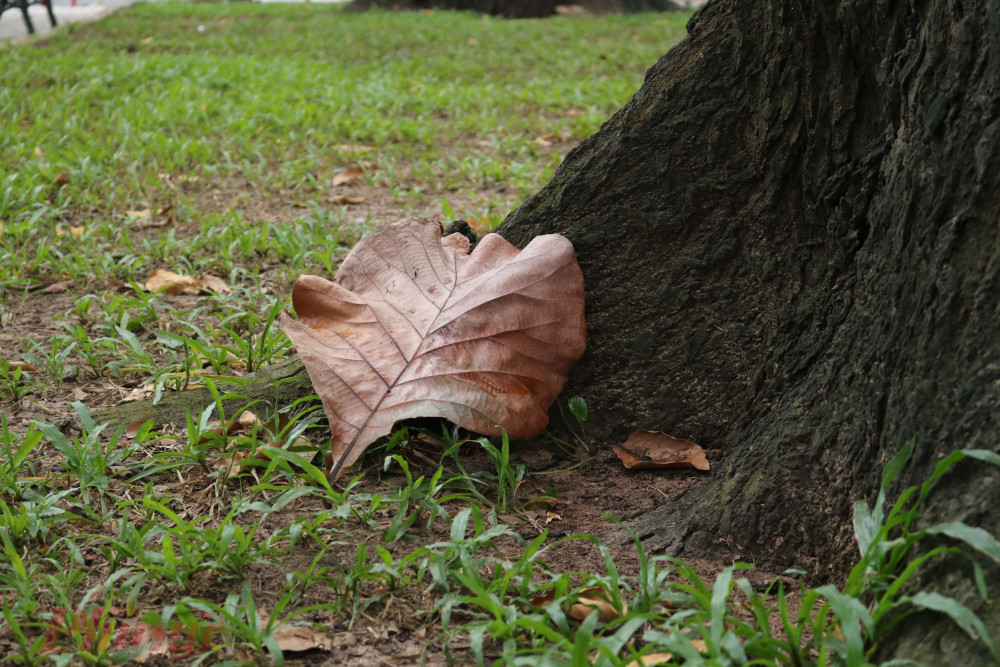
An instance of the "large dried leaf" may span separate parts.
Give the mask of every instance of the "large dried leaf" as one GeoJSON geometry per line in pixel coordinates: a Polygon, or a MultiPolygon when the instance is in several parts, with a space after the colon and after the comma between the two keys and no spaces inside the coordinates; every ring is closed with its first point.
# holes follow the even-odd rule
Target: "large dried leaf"
{"type": "Polygon", "coordinates": [[[613,445],[613,449],[628,469],[647,469],[692,467],[696,469],[706,471],[710,469],[709,463],[703,449],[694,442],[673,437],[661,432],[640,430],[631,434],[623,445],[613,445]]]}
{"type": "Polygon", "coordinates": [[[339,477],[375,439],[391,432],[394,422],[415,417],[442,417],[476,433],[498,434],[501,426],[514,438],[529,438],[540,434],[547,424],[547,409],[565,383],[566,375],[583,353],[585,342],[583,277],[569,240],[557,235],[537,236],[522,252],[495,234],[486,235],[470,255],[468,239],[456,233],[443,238],[440,222],[408,217],[362,240],[345,260],[334,282],[313,276],[301,276],[293,290],[293,302],[300,321],[284,316],[281,325],[294,343],[328,415],[333,433],[333,478],[339,477]]]}

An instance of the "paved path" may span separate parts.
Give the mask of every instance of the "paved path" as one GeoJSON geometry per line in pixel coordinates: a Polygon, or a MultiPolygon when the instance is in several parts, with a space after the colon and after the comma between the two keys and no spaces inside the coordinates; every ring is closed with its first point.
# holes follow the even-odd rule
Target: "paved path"
{"type": "MultiPolygon", "coordinates": [[[[76,22],[84,22],[98,20],[119,8],[133,3],[138,0],[77,0],[76,6],[72,6],[72,0],[52,0],[58,25],[76,22]]],[[[9,9],[0,16],[0,41],[28,38],[28,34],[20,9],[9,9]]],[[[44,34],[52,31],[46,11],[43,6],[34,5],[29,8],[29,14],[37,34],[44,34]]],[[[256,0],[263,3],[272,2],[300,2],[341,3],[349,0],[256,0]]]]}
{"type": "MultiPolygon", "coordinates": [[[[63,25],[68,23],[94,21],[106,16],[119,8],[133,3],[138,0],[77,0],[76,6],[72,6],[72,0],[51,0],[58,25],[63,25]]],[[[20,9],[9,9],[0,16],[0,41],[26,39],[28,35],[20,9]]],[[[52,31],[46,11],[43,6],[35,5],[29,8],[29,14],[38,35],[45,34],[52,31]]],[[[312,2],[341,3],[349,0],[256,0],[263,3],[272,2],[312,2]]],[[[693,9],[703,5],[707,0],[680,0],[693,9]]]]}
{"type": "MultiPolygon", "coordinates": [[[[77,6],[71,6],[71,0],[52,0],[54,12],[58,25],[77,22],[84,22],[97,20],[128,4],[132,4],[135,0],[104,0],[100,3],[77,0],[77,6]]],[[[20,9],[7,9],[0,17],[0,41],[25,39],[28,35],[20,9]]],[[[45,7],[38,5],[34,5],[29,8],[29,15],[38,35],[53,31],[45,7]]]]}

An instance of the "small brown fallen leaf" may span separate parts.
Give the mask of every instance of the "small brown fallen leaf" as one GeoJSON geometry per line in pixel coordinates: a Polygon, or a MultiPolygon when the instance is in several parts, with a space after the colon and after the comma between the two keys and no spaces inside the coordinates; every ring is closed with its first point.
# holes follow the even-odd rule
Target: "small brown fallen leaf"
{"type": "MultiPolygon", "coordinates": [[[[673,653],[669,652],[663,652],[661,653],[653,653],[644,655],[628,663],[626,667],[653,667],[661,664],[670,662],[673,658],[673,653]]],[[[705,654],[708,652],[706,642],[702,639],[690,639],[692,647],[696,649],[699,653],[705,654]]]]}
{"type": "MultiPolygon", "coordinates": [[[[578,601],[570,606],[568,613],[574,620],[582,621],[596,609],[600,615],[600,619],[606,622],[618,618],[620,614],[609,600],[605,591],[599,587],[583,588],[578,594],[578,601]]],[[[543,593],[531,599],[531,604],[536,607],[542,607],[552,603],[555,598],[555,589],[548,589],[543,593]]],[[[628,606],[624,599],[620,599],[622,616],[628,613],[628,606]]]]}
{"type": "Polygon", "coordinates": [[[143,219],[136,224],[136,229],[147,229],[163,227],[172,223],[176,223],[176,219],[172,216],[168,217],[162,217],[158,219],[152,217],[143,219]]]}
{"type": "Polygon", "coordinates": [[[331,650],[332,642],[326,634],[310,626],[283,626],[276,631],[273,636],[279,647],[282,651],[295,652],[302,652],[312,650],[322,650],[327,651],[331,650]]]}
{"type": "Polygon", "coordinates": [[[578,602],[572,605],[568,613],[574,619],[582,621],[595,610],[599,613],[600,621],[607,622],[628,614],[628,606],[624,599],[619,598],[620,612],[609,598],[607,592],[598,587],[582,589],[578,595],[578,602]]]}
{"type": "Polygon", "coordinates": [[[551,603],[555,598],[555,589],[548,589],[543,593],[529,600],[534,607],[542,607],[551,603]]]}
{"type": "Polygon", "coordinates": [[[150,274],[143,288],[150,292],[164,292],[170,295],[184,294],[204,295],[212,293],[227,293],[231,290],[221,279],[209,274],[200,274],[196,277],[188,276],[161,269],[156,269],[150,274]]]}
{"type": "Polygon", "coordinates": [[[664,433],[655,431],[640,430],[633,433],[623,445],[613,445],[612,447],[627,469],[637,469],[680,468],[691,467],[705,471],[710,469],[709,463],[703,449],[694,442],[675,438],[664,433]]]}
{"type": "Polygon", "coordinates": [[[661,653],[656,653],[646,654],[628,663],[626,667],[653,667],[660,664],[670,662],[674,655],[670,652],[663,652],[661,653]]]}
{"type": "Polygon", "coordinates": [[[330,203],[346,205],[358,205],[364,203],[368,199],[363,197],[352,197],[344,194],[334,197],[330,203]]]}
{"type": "Polygon", "coordinates": [[[553,144],[554,134],[549,134],[541,136],[534,139],[533,143],[544,147],[548,147],[553,144]]]}
{"type": "Polygon", "coordinates": [[[37,371],[29,362],[21,361],[9,361],[8,364],[8,368],[12,371],[19,368],[24,372],[32,373],[37,371]]]}
{"type": "Polygon", "coordinates": [[[239,417],[237,421],[241,429],[245,432],[250,432],[254,425],[263,425],[259,417],[249,410],[245,410],[239,417]]]}
{"type": "Polygon", "coordinates": [[[171,271],[160,269],[156,269],[148,277],[144,287],[148,292],[164,292],[170,295],[174,295],[179,294],[187,290],[192,290],[197,291],[202,285],[196,278],[175,273],[171,271]]]}
{"type": "Polygon", "coordinates": [[[143,218],[150,217],[151,213],[151,210],[147,208],[148,209],[134,210],[129,210],[125,212],[126,216],[133,219],[139,219],[143,218]]]}
{"type": "Polygon", "coordinates": [[[148,37],[140,40],[140,44],[146,45],[151,44],[153,43],[154,39],[153,37],[148,37]]]}
{"type": "Polygon", "coordinates": [[[360,178],[363,178],[365,174],[364,170],[360,167],[352,167],[338,174],[332,178],[331,183],[332,186],[338,186],[351,183],[360,178]]]}
{"type": "Polygon", "coordinates": [[[72,280],[67,280],[54,283],[41,290],[44,293],[51,294],[64,292],[77,284],[72,280]]]}
{"type": "Polygon", "coordinates": [[[34,152],[34,156],[40,159],[45,159],[45,155],[40,146],[41,145],[36,145],[33,152],[34,152]]]}
{"type": "Polygon", "coordinates": [[[220,278],[204,273],[197,275],[196,279],[200,284],[202,289],[198,292],[204,294],[206,291],[221,294],[228,294],[232,289],[220,278]]]}
{"type": "Polygon", "coordinates": [[[69,235],[76,239],[82,238],[86,230],[85,225],[77,226],[69,226],[68,231],[60,225],[57,225],[55,229],[55,233],[57,237],[69,235]]]}
{"type": "Polygon", "coordinates": [[[153,384],[146,384],[133,388],[123,399],[126,403],[127,401],[144,400],[153,394],[154,390],[153,384]]]}
{"type": "Polygon", "coordinates": [[[137,420],[130,423],[127,427],[124,434],[126,438],[130,439],[134,439],[137,434],[139,430],[145,422],[145,420],[137,420]]]}
{"type": "Polygon", "coordinates": [[[525,524],[526,522],[523,518],[514,514],[498,514],[497,516],[499,520],[503,523],[507,525],[514,525],[525,524]]]}
{"type": "Polygon", "coordinates": [[[54,181],[52,185],[56,188],[61,188],[69,183],[69,177],[67,172],[61,172],[54,181]]]}
{"type": "Polygon", "coordinates": [[[493,227],[493,223],[491,219],[487,218],[474,217],[466,218],[466,221],[469,225],[477,234],[481,236],[492,231],[493,227]]]}
{"type": "Polygon", "coordinates": [[[341,144],[343,145],[336,145],[332,147],[334,150],[346,154],[354,155],[376,150],[372,147],[363,145],[341,144]]]}

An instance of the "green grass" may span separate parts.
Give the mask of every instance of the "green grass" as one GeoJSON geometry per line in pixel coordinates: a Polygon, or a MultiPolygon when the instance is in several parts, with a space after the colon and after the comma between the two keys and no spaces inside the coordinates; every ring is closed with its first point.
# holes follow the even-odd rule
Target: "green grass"
{"type": "MultiPolygon", "coordinates": [[[[549,179],[569,146],[596,130],[640,85],[645,69],[682,36],[686,15],[506,21],[450,13],[342,15],[328,6],[158,3],[137,5],[95,25],[67,27],[51,39],[6,48],[0,82],[0,629],[12,664],[108,665],[136,656],[111,641],[130,622],[195,627],[187,663],[284,662],[280,633],[290,624],[362,631],[403,600],[426,634],[424,651],[484,663],[621,666],[654,653],[671,652],[662,664],[861,665],[875,657],[880,637],[916,609],[945,612],[975,641],[990,641],[977,618],[954,600],[906,588],[921,566],[949,553],[1000,558],[995,539],[959,523],[916,529],[915,517],[931,485],[904,491],[892,507],[881,494],[873,508],[858,504],[855,519],[862,557],[842,587],[808,588],[787,577],[760,591],[731,566],[709,582],[682,561],[647,558],[637,542],[639,571],[626,577],[605,545],[591,535],[526,540],[496,516],[523,510],[525,468],[512,460],[508,439],[462,441],[455,430],[427,434],[442,444],[436,460],[418,452],[417,432],[400,431],[381,449],[387,481],[357,478],[333,488],[322,469],[322,421],[305,397],[291,406],[247,402],[258,421],[237,426],[240,413],[224,413],[222,397],[239,391],[239,376],[280,359],[289,351],[274,317],[289,305],[290,284],[301,272],[333,273],[354,242],[376,225],[410,214],[473,218],[488,228],[549,179]],[[96,423],[76,390],[96,393],[112,385],[161,393],[207,384],[217,401],[179,427],[147,423],[124,430],[96,423]],[[149,294],[140,287],[156,268],[224,277],[232,292],[194,297],[149,294]],[[549,555],[567,540],[583,542],[601,554],[602,572],[568,572],[549,566],[549,555]],[[338,203],[329,178],[356,164],[364,168],[361,208],[338,203]],[[468,470],[459,456],[478,450],[492,469],[468,470]],[[914,560],[914,549],[927,534],[944,540],[914,560]],[[34,288],[69,279],[68,293],[47,294],[34,288]],[[64,417],[78,417],[80,432],[57,428],[64,417]],[[603,599],[605,614],[579,612],[603,599]],[[416,472],[414,456],[431,468],[416,472]]],[[[586,405],[574,398],[566,406],[573,442],[557,442],[571,454],[589,454],[586,405]]],[[[996,463],[987,452],[959,452],[940,465],[936,477],[965,455],[996,463]]],[[[909,448],[888,466],[883,485],[888,488],[909,456],[909,448]]],[[[981,568],[970,556],[969,568],[985,596],[981,568]]]]}
{"type": "Polygon", "coordinates": [[[0,92],[0,211],[4,242],[2,286],[25,284],[48,274],[74,278],[136,280],[165,262],[193,272],[214,271],[224,276],[262,258],[281,262],[286,276],[328,264],[320,245],[338,245],[338,227],[351,221],[339,207],[322,206],[330,176],[351,163],[368,162],[366,182],[399,202],[400,212],[442,212],[437,201],[450,195],[500,189],[460,216],[502,215],[549,178],[562,156],[534,141],[541,137],[584,138],[634,93],[646,68],[682,35],[683,16],[513,22],[444,13],[429,16],[397,14],[341,15],[327,7],[151,4],[136,6],[94,26],[72,30],[39,46],[23,46],[6,53],[0,92]],[[127,211],[167,208],[184,227],[184,241],[137,234],[127,211]],[[275,219],[251,208],[263,198],[306,207],[275,219]],[[360,156],[342,148],[355,144],[372,149],[360,156]],[[69,225],[85,227],[80,239],[68,234],[69,225]]]}
{"type": "Polygon", "coordinates": [[[234,362],[245,371],[280,358],[287,343],[273,325],[273,316],[289,306],[290,283],[301,273],[332,274],[353,243],[377,225],[411,214],[473,218],[488,229],[551,177],[567,145],[590,134],[638,88],[646,68],[681,37],[686,16],[653,16],[511,22],[455,13],[343,15],[327,6],[143,3],[90,26],[71,26],[52,39],[8,49],[0,83],[0,318],[6,323],[31,295],[24,289],[68,279],[77,306],[57,317],[63,331],[0,339],[0,360],[30,360],[34,373],[0,369],[0,396],[16,402],[35,385],[56,387],[80,376],[141,374],[159,390],[190,385],[193,370],[227,374],[234,362]],[[141,290],[148,274],[159,267],[190,275],[210,272],[234,286],[235,293],[203,299],[193,308],[141,290]],[[344,168],[360,164],[365,168],[364,191],[370,206],[339,205],[329,179],[344,168]]]}

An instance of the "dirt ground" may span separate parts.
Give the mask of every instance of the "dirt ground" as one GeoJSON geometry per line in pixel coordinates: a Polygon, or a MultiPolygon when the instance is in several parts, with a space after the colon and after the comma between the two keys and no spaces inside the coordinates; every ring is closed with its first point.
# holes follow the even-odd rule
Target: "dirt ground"
{"type": "MultiPolygon", "coordinates": [[[[709,474],[690,470],[626,470],[606,442],[595,443],[598,453],[582,465],[542,440],[512,446],[512,463],[525,465],[528,474],[517,495],[522,502],[543,494],[555,496],[555,501],[498,517],[528,541],[547,529],[549,543],[557,542],[543,558],[553,570],[605,574],[606,568],[595,544],[560,538],[588,533],[606,540],[621,574],[635,575],[638,561],[635,546],[621,536],[620,528],[607,514],[626,521],[693,488],[709,474]]],[[[350,628],[345,619],[317,613],[312,621],[331,637],[332,650],[285,655],[292,665],[372,665],[445,664],[440,623],[433,611],[440,597],[413,585],[385,596],[365,610],[350,628]]],[[[9,319],[0,330],[0,349],[5,359],[14,359],[23,339],[45,341],[63,331],[59,320],[82,294],[128,294],[133,288],[120,283],[63,284],[56,278],[24,291],[8,290],[2,303],[9,319]]],[[[76,418],[69,402],[82,401],[92,413],[125,400],[146,378],[136,375],[95,377],[82,372],[57,387],[42,387],[17,403],[0,402],[0,407],[15,430],[21,431],[34,420],[66,426],[76,418]]],[[[284,220],[299,214],[295,207],[280,203],[280,193],[254,193],[248,197],[239,183],[189,193],[203,210],[234,205],[232,193],[241,190],[240,205],[261,219],[284,220]]],[[[305,539],[279,568],[260,566],[244,573],[253,584],[256,603],[263,609],[272,608],[286,583],[286,573],[306,569],[319,550],[305,539]]],[[[183,513],[192,517],[215,513],[220,507],[211,492],[215,482],[193,468],[176,479],[156,479],[174,498],[183,495],[190,504],[183,513]]],[[[402,486],[406,481],[397,466],[382,472],[382,456],[368,455],[354,470],[365,470],[364,480],[357,490],[375,493],[402,486]]],[[[396,558],[419,546],[447,538],[449,526],[438,520],[426,529],[419,522],[410,533],[416,539],[384,545],[396,558]]],[[[323,507],[316,498],[304,497],[269,517],[263,528],[274,530],[323,507]]],[[[357,213],[392,222],[395,203],[359,185],[350,194],[367,200],[357,213]]],[[[219,603],[228,595],[239,592],[239,584],[205,575],[190,594],[219,603]]],[[[688,560],[707,579],[732,562],[718,557],[727,550],[705,539],[705,557],[688,560]]],[[[406,454],[415,475],[433,473],[441,454],[428,444],[406,454]]],[[[279,263],[258,266],[260,281],[274,291],[291,289],[279,263]]],[[[479,447],[463,446],[462,463],[469,472],[490,468],[490,460],[479,447]]],[[[368,560],[375,558],[374,544],[383,544],[378,532],[356,524],[347,524],[355,540],[369,544],[368,560]]],[[[461,665],[473,660],[467,644],[452,641],[449,648],[451,659],[461,665]]],[[[199,297],[179,295],[164,298],[177,310],[191,309],[199,297]]],[[[173,601],[153,595],[142,598],[140,612],[159,609],[173,601]]],[[[47,448],[42,474],[58,474],[59,453],[47,448]]],[[[346,565],[354,560],[354,544],[332,553],[346,565]]],[[[151,656],[145,664],[178,664],[177,656],[151,656]]],[[[503,555],[515,555],[520,545],[511,540],[497,545],[503,555]]],[[[323,602],[333,592],[316,589],[304,603],[323,602]]],[[[179,238],[197,231],[166,219],[179,238]]],[[[766,583],[775,577],[772,573],[750,572],[749,579],[766,583]]],[[[718,460],[722,452],[705,445],[710,463],[718,460]]],[[[386,511],[375,519],[387,526],[391,518],[386,511]]],[[[87,586],[101,579],[99,564],[87,586]]],[[[131,493],[122,480],[119,491],[125,499],[131,493]]],[[[164,231],[160,226],[142,232],[154,236],[164,231]]],[[[96,563],[101,560],[95,546],[89,545],[96,563]]],[[[314,431],[313,439],[318,443],[324,433],[314,431]]],[[[455,196],[453,206],[464,204],[455,196]]],[[[484,198],[504,193],[488,192],[484,198]]]]}

